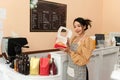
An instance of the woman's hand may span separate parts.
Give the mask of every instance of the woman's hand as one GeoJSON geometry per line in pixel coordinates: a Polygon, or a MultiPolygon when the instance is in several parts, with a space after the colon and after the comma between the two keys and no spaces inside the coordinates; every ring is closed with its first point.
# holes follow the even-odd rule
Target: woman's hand
{"type": "Polygon", "coordinates": [[[60,48],[60,50],[68,53],[69,55],[70,51],[70,46],[69,39],[68,37],[66,45],[68,46],[65,48],[60,48]]]}
{"type": "Polygon", "coordinates": [[[68,53],[70,52],[70,41],[68,37],[67,40],[67,44],[66,42],[67,48],[66,47],[64,51],[68,53]]]}
{"type": "Polygon", "coordinates": [[[68,47],[64,48],[59,48],[60,50],[65,52],[69,54],[70,50],[70,48],[68,47]]]}
{"type": "Polygon", "coordinates": [[[69,54],[70,52],[70,48],[68,47],[63,50],[69,54]]]}
{"type": "Polygon", "coordinates": [[[70,47],[70,41],[68,37],[67,40],[67,44],[66,42],[67,47],[70,47]]]}

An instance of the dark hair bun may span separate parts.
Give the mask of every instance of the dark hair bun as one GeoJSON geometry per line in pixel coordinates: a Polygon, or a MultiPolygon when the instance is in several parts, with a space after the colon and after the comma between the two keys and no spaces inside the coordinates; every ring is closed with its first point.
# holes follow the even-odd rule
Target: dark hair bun
{"type": "Polygon", "coordinates": [[[91,28],[91,23],[92,21],[88,19],[85,19],[81,17],[79,17],[77,18],[72,22],[74,23],[76,21],[80,23],[82,25],[86,27],[85,30],[87,30],[89,25],[91,28]]]}

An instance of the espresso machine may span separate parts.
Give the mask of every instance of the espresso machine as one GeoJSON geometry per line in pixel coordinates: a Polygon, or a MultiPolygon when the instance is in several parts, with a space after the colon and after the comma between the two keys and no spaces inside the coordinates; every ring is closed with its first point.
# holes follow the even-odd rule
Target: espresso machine
{"type": "Polygon", "coordinates": [[[20,55],[22,52],[22,48],[29,48],[29,46],[26,46],[28,43],[27,39],[23,37],[15,37],[17,38],[13,37],[4,37],[3,36],[1,45],[2,47],[2,56],[5,58],[6,62],[12,64],[9,66],[13,66],[14,59],[16,58],[16,55],[20,55]]]}

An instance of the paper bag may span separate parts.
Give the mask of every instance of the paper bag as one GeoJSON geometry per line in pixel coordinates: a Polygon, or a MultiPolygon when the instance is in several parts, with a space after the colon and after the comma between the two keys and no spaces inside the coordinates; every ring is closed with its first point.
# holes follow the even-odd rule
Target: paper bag
{"type": "Polygon", "coordinates": [[[48,58],[40,58],[40,75],[49,75],[50,71],[50,68],[49,70],[50,66],[50,59],[48,58]]]}
{"type": "Polygon", "coordinates": [[[39,73],[39,66],[40,58],[32,57],[31,56],[30,65],[30,74],[33,75],[38,75],[39,73]]]}
{"type": "Polygon", "coordinates": [[[54,47],[55,48],[66,48],[67,47],[66,42],[67,44],[67,40],[69,37],[70,39],[72,35],[72,31],[71,30],[61,26],[58,30],[58,32],[56,40],[54,47]],[[60,34],[62,34],[62,30],[65,30],[67,34],[64,36],[60,34]]]}

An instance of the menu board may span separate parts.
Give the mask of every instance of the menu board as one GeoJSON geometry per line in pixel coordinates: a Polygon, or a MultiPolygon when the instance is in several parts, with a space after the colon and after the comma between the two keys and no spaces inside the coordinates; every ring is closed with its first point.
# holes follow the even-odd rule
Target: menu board
{"type": "Polygon", "coordinates": [[[57,32],[57,31],[60,26],[64,26],[65,28],[66,24],[66,17],[67,5],[65,4],[58,3],[52,2],[41,0],[39,0],[34,8],[30,8],[30,32],[57,32]]]}

